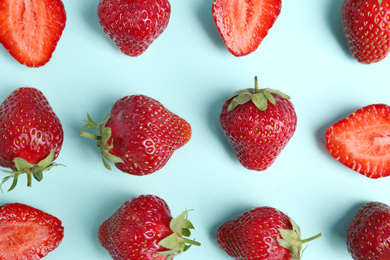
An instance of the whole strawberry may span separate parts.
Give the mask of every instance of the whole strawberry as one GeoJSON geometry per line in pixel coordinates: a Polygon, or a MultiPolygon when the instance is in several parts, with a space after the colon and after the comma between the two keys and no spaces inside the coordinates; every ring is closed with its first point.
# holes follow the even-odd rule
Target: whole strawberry
{"type": "Polygon", "coordinates": [[[170,3],[166,0],[100,0],[98,7],[98,18],[103,30],[124,54],[131,56],[138,56],[145,52],[146,50],[159,35],[161,35],[168,25],[171,11],[170,3]]]}
{"type": "Polygon", "coordinates": [[[61,0],[32,0],[28,1],[24,0],[2,0],[0,7],[0,42],[7,50],[19,63],[24,64],[29,67],[38,67],[46,64],[50,60],[65,27],[66,21],[66,14],[64,6],[61,0]]]}
{"type": "Polygon", "coordinates": [[[235,219],[228,221],[219,227],[217,234],[217,240],[219,247],[236,260],[264,259],[265,260],[280,260],[301,259],[302,244],[320,237],[323,234],[321,233],[309,239],[301,240],[301,233],[299,228],[295,222],[284,213],[272,207],[259,207],[248,211],[235,219]]]}
{"type": "Polygon", "coordinates": [[[258,89],[257,79],[255,76],[255,89],[246,89],[235,92],[232,96],[226,99],[220,115],[220,122],[223,130],[228,140],[232,145],[239,160],[244,167],[253,170],[261,171],[266,169],[273,164],[276,158],[286,145],[295,132],[297,121],[295,110],[287,95],[277,90],[271,89],[258,89]]]}
{"type": "Polygon", "coordinates": [[[390,175],[390,155],[388,150],[390,130],[390,107],[384,104],[372,104],[357,110],[347,117],[335,123],[327,129],[325,138],[326,148],[329,152],[331,156],[344,165],[361,174],[367,177],[375,179],[388,176],[390,175]]]}
{"type": "Polygon", "coordinates": [[[191,222],[187,219],[188,211],[184,211],[181,215],[174,219],[172,217],[168,206],[164,200],[156,196],[148,195],[142,195],[124,203],[115,213],[100,226],[98,233],[98,238],[102,246],[107,250],[114,260],[128,260],[151,259],[161,260],[170,259],[189,249],[190,245],[201,245],[197,242],[188,238],[191,234],[190,229],[194,228],[191,222]]]}
{"type": "Polygon", "coordinates": [[[27,174],[27,185],[31,186],[33,176],[38,182],[42,180],[43,176],[42,172],[48,170],[57,164],[52,162],[58,157],[63,141],[63,133],[62,126],[58,118],[52,109],[43,93],[37,89],[24,87],[13,91],[4,101],[0,106],[0,166],[13,169],[10,171],[2,171],[11,174],[4,178],[0,186],[9,179],[13,178],[13,182],[9,190],[11,190],[16,186],[19,175],[25,173],[27,174]]]}
{"type": "Polygon", "coordinates": [[[24,204],[16,203],[11,203],[9,204],[0,205],[0,259],[5,260],[37,260],[45,256],[58,247],[62,240],[64,235],[64,229],[60,220],[53,216],[40,210],[24,204]]]}
{"type": "Polygon", "coordinates": [[[89,115],[85,125],[82,129],[95,129],[100,131],[100,137],[81,130],[81,135],[97,140],[101,152],[104,165],[110,170],[110,167],[107,161],[114,162],[118,169],[124,172],[135,175],[145,175],[150,174],[162,168],[168,161],[171,157],[174,151],[186,144],[191,139],[191,125],[184,120],[164,107],[161,103],[154,99],[143,95],[133,95],[131,96],[126,96],[116,102],[112,108],[111,111],[101,123],[94,122],[89,115]]]}
{"type": "Polygon", "coordinates": [[[255,51],[259,46],[274,24],[281,11],[282,0],[248,0],[244,1],[238,0],[215,0],[212,6],[212,15],[218,30],[228,50],[235,56],[242,56],[247,55],[255,51]]]}
{"type": "Polygon", "coordinates": [[[390,249],[389,245],[390,235],[390,226],[389,222],[390,216],[390,207],[384,203],[378,202],[369,202],[362,207],[351,222],[347,232],[347,237],[346,241],[348,250],[352,257],[356,260],[364,259],[377,260],[381,260],[390,259],[390,249]]]}
{"type": "Polygon", "coordinates": [[[390,44],[389,40],[390,34],[390,0],[345,0],[342,6],[342,26],[347,39],[350,50],[352,54],[359,62],[368,64],[380,61],[386,57],[390,50],[390,44]]]}

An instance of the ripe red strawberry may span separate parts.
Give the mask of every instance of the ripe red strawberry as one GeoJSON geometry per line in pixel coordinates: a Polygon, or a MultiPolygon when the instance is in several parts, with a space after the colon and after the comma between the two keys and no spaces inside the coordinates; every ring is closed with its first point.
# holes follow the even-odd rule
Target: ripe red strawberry
{"type": "Polygon", "coordinates": [[[269,30],[274,24],[281,11],[281,0],[249,0],[245,1],[235,0],[215,0],[212,7],[212,14],[218,30],[228,50],[235,56],[244,56],[256,50],[262,41],[267,35],[269,30]]]}
{"type": "Polygon", "coordinates": [[[248,211],[235,219],[228,221],[219,227],[217,234],[217,240],[219,247],[236,260],[262,259],[273,260],[278,260],[301,259],[302,244],[320,237],[323,234],[321,233],[309,239],[301,240],[301,233],[297,224],[283,212],[271,207],[259,207],[248,211]]]}
{"type": "Polygon", "coordinates": [[[61,0],[2,0],[0,7],[0,42],[17,61],[29,67],[38,67],[44,65],[50,60],[64,29],[66,21],[66,15],[64,6],[61,0]]]}
{"type": "Polygon", "coordinates": [[[378,202],[369,202],[362,207],[351,222],[347,232],[347,240],[346,240],[348,251],[355,260],[365,259],[376,260],[383,260],[390,259],[390,248],[389,244],[390,236],[390,226],[389,222],[390,216],[390,207],[384,203],[378,202]]]}
{"type": "Polygon", "coordinates": [[[342,119],[331,126],[327,129],[325,138],[326,144],[326,149],[329,151],[330,155],[346,166],[366,176],[374,179],[390,175],[390,152],[388,148],[390,143],[390,109],[387,105],[381,104],[374,104],[359,109],[346,118],[342,119]]]}
{"type": "Polygon", "coordinates": [[[101,244],[109,253],[114,260],[129,260],[150,259],[161,260],[170,259],[187,250],[192,245],[201,245],[197,242],[188,238],[191,234],[190,229],[194,228],[191,222],[187,219],[188,211],[184,211],[181,215],[174,219],[172,217],[168,206],[164,200],[156,196],[148,195],[143,195],[126,202],[108,219],[99,227],[98,237],[101,244]]]}
{"type": "Polygon", "coordinates": [[[174,151],[186,144],[191,139],[191,126],[183,119],[168,110],[159,101],[143,95],[133,95],[124,97],[116,102],[112,108],[111,111],[101,123],[96,123],[89,116],[83,129],[95,129],[100,131],[100,136],[93,135],[82,130],[81,135],[97,140],[102,156],[103,162],[106,168],[110,169],[109,165],[106,161],[114,162],[117,168],[124,172],[135,175],[145,175],[150,174],[160,169],[168,162],[174,151]]]}
{"type": "Polygon", "coordinates": [[[37,260],[45,256],[50,252],[57,248],[62,240],[64,235],[64,229],[60,220],[57,218],[49,214],[30,206],[18,203],[8,204],[0,205],[0,259],[5,260],[37,260]]]}
{"type": "Polygon", "coordinates": [[[170,4],[168,0],[100,0],[98,7],[98,18],[103,30],[124,54],[131,56],[138,56],[145,52],[147,48],[151,45],[153,41],[157,39],[167,27],[169,22],[171,10],[170,4]]]}
{"type": "Polygon", "coordinates": [[[367,64],[380,61],[386,57],[390,50],[390,44],[389,40],[390,36],[390,0],[345,0],[342,6],[342,26],[347,39],[350,50],[352,54],[359,62],[367,64]]]}
{"type": "Polygon", "coordinates": [[[264,170],[271,166],[277,157],[286,145],[295,132],[297,121],[295,110],[287,95],[277,90],[271,89],[258,89],[257,78],[255,78],[255,89],[246,89],[235,92],[232,96],[226,99],[220,115],[220,122],[223,130],[228,140],[232,145],[238,158],[242,165],[249,169],[260,171],[264,170]]]}
{"type": "Polygon", "coordinates": [[[55,165],[53,162],[58,156],[63,143],[63,132],[61,123],[50,106],[48,101],[41,91],[34,88],[19,88],[11,93],[0,106],[0,166],[12,169],[14,171],[3,171],[11,174],[4,178],[0,186],[10,178],[14,178],[10,191],[14,188],[17,182],[19,174],[27,173],[28,186],[31,186],[32,176],[37,180],[41,181],[43,177],[42,172],[48,170],[55,165]]]}

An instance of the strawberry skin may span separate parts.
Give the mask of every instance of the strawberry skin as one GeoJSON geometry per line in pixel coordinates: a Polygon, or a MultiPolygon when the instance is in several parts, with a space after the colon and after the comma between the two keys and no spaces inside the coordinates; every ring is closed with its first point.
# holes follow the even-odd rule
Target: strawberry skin
{"type": "Polygon", "coordinates": [[[327,129],[325,138],[326,148],[329,151],[330,155],[346,166],[363,175],[374,179],[390,175],[390,152],[388,148],[390,144],[390,109],[387,105],[381,104],[373,104],[359,109],[346,118],[337,122],[327,129]]]}
{"type": "Polygon", "coordinates": [[[381,260],[390,259],[390,248],[389,244],[390,236],[390,226],[389,222],[390,216],[390,207],[384,203],[378,202],[369,202],[362,207],[351,222],[347,231],[347,238],[346,240],[348,251],[355,260],[365,259],[376,260],[381,260]]]}
{"type": "Polygon", "coordinates": [[[117,168],[122,171],[134,175],[145,175],[150,174],[162,168],[172,156],[174,151],[185,145],[191,138],[191,125],[183,119],[168,110],[158,101],[152,98],[142,95],[133,95],[124,97],[116,102],[112,108],[110,113],[103,122],[99,123],[94,122],[90,117],[83,128],[100,130],[101,136],[94,136],[82,131],[82,135],[98,140],[98,146],[100,146],[104,162],[107,168],[110,168],[105,160],[114,162],[117,168]]]}
{"type": "MultiPolygon", "coordinates": [[[[51,162],[57,158],[60,152],[63,141],[63,133],[62,126],[58,118],[52,109],[48,101],[42,92],[34,88],[23,87],[12,92],[4,101],[0,106],[0,166],[15,170],[14,178],[16,173],[19,174],[25,171],[28,176],[28,185],[31,186],[31,174],[41,174],[43,170],[47,170],[52,166],[51,162]],[[19,159],[22,159],[24,165],[18,165],[19,159]],[[46,163],[41,162],[49,158],[51,159],[46,163]],[[28,164],[32,164],[28,168],[24,167],[28,164]],[[25,168],[24,171],[19,168],[25,168]],[[39,167],[34,167],[41,164],[39,167]]],[[[41,176],[34,175],[35,178],[40,181],[41,176]]]]}
{"type": "Polygon", "coordinates": [[[381,61],[383,59],[387,56],[390,50],[390,43],[388,39],[390,38],[390,0],[345,0],[342,6],[342,26],[347,39],[350,50],[353,56],[361,63],[368,64],[381,61]]]}
{"type": "Polygon", "coordinates": [[[269,30],[275,22],[281,11],[281,0],[250,0],[246,1],[236,0],[215,0],[212,7],[212,15],[218,30],[228,50],[235,56],[244,56],[256,50],[262,41],[267,35],[269,30]]]}
{"type": "Polygon", "coordinates": [[[64,229],[61,221],[57,218],[49,214],[30,206],[18,203],[8,204],[0,205],[0,259],[5,260],[36,260],[45,256],[50,252],[57,248],[62,240],[64,235],[64,229]]]}
{"type": "Polygon", "coordinates": [[[227,139],[231,143],[240,162],[243,166],[251,170],[261,171],[265,170],[272,165],[277,157],[287,144],[295,132],[297,121],[295,110],[287,95],[277,90],[267,89],[258,90],[256,78],[256,85],[255,90],[251,89],[236,92],[224,102],[220,116],[220,123],[227,139]]]}
{"type": "Polygon", "coordinates": [[[148,47],[161,35],[168,25],[170,17],[171,9],[169,1],[165,0],[100,0],[98,7],[98,18],[103,30],[124,54],[131,56],[138,56],[145,52],[148,47]]]}
{"type": "Polygon", "coordinates": [[[262,259],[267,260],[281,260],[300,259],[302,244],[320,237],[323,234],[321,233],[309,239],[301,240],[299,228],[294,221],[281,211],[271,207],[259,207],[248,211],[235,219],[226,222],[220,226],[217,232],[217,240],[219,247],[236,260],[262,259]]]}
{"type": "Polygon", "coordinates": [[[24,64],[29,67],[37,67],[45,65],[51,58],[54,51],[65,27],[66,19],[66,14],[62,0],[2,0],[0,7],[0,42],[19,63],[24,64]]]}
{"type": "Polygon", "coordinates": [[[156,196],[150,195],[142,195],[126,202],[109,218],[100,226],[98,233],[98,239],[101,244],[109,253],[114,260],[136,260],[143,259],[164,260],[171,256],[175,256],[188,249],[189,245],[200,245],[198,242],[185,238],[186,233],[190,233],[189,229],[194,229],[191,223],[187,218],[188,211],[183,212],[178,218],[173,219],[169,208],[166,202],[162,199],[156,196]]]}

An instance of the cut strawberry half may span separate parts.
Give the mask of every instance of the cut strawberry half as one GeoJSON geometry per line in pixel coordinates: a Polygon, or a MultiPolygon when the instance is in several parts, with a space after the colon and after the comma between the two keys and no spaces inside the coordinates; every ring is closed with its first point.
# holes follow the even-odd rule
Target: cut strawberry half
{"type": "Polygon", "coordinates": [[[38,67],[44,65],[50,60],[64,29],[66,21],[66,15],[64,6],[61,0],[2,0],[0,7],[0,42],[17,61],[29,67],[38,67]]]}
{"type": "Polygon", "coordinates": [[[54,216],[27,205],[18,203],[0,205],[0,260],[17,260],[22,259],[37,260],[45,256],[59,246],[64,236],[64,229],[61,220],[54,216]]]}
{"type": "Polygon", "coordinates": [[[356,111],[349,116],[337,122],[327,129],[326,134],[326,148],[335,159],[350,168],[366,176],[374,179],[390,175],[390,109],[387,105],[381,104],[374,104],[362,108],[356,111]]]}
{"type": "Polygon", "coordinates": [[[272,27],[281,11],[281,0],[215,0],[215,1],[212,7],[212,14],[218,30],[222,37],[228,50],[235,56],[244,56],[256,50],[268,33],[268,30],[272,27]]]}

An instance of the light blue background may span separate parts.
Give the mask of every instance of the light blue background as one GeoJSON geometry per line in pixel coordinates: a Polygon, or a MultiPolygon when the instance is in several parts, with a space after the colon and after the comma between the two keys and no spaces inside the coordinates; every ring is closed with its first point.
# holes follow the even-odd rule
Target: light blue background
{"type": "Polygon", "coordinates": [[[359,108],[374,103],[390,103],[390,91],[387,77],[390,66],[390,57],[377,64],[363,65],[354,60],[350,54],[341,27],[341,0],[291,0],[283,2],[281,14],[258,50],[248,56],[237,58],[227,51],[211,17],[212,0],[171,0],[172,12],[170,22],[166,30],[143,55],[133,58],[122,54],[101,30],[96,14],[98,0],[63,0],[68,15],[66,27],[50,62],[39,68],[29,68],[16,62],[1,45],[0,52],[0,100],[5,99],[14,89],[25,86],[38,88],[45,94],[63,125],[65,135],[63,147],[57,162],[67,166],[53,169],[45,174],[42,183],[33,182],[33,188],[27,188],[25,178],[20,178],[19,185],[13,192],[0,194],[2,203],[18,202],[30,205],[52,214],[61,219],[65,228],[65,236],[61,245],[47,256],[46,260],[112,259],[97,241],[97,231],[101,223],[106,219],[125,201],[142,194],[155,194],[166,200],[175,217],[185,209],[194,209],[189,215],[196,228],[192,235],[203,244],[198,248],[193,248],[177,259],[195,260],[204,259],[231,259],[217,245],[215,237],[217,228],[223,223],[256,206],[273,206],[288,214],[300,225],[303,237],[309,237],[323,231],[324,237],[310,243],[303,259],[327,260],[332,259],[351,259],[345,245],[345,233],[350,221],[363,202],[380,201],[390,204],[389,190],[390,178],[372,180],[350,170],[332,158],[324,148],[324,135],[327,127],[359,108]],[[144,94],[157,99],[192,125],[193,135],[189,143],[176,152],[163,169],[149,176],[139,177],[122,173],[114,167],[111,172],[105,170],[94,142],[80,136],[79,132],[88,111],[95,120],[102,120],[117,99],[131,94],[144,94]],[[255,74],[259,77],[260,87],[277,88],[290,95],[298,117],[297,131],[272,167],[263,172],[248,171],[238,162],[219,125],[219,114],[223,103],[222,99],[239,89],[252,87],[255,74]]]}

